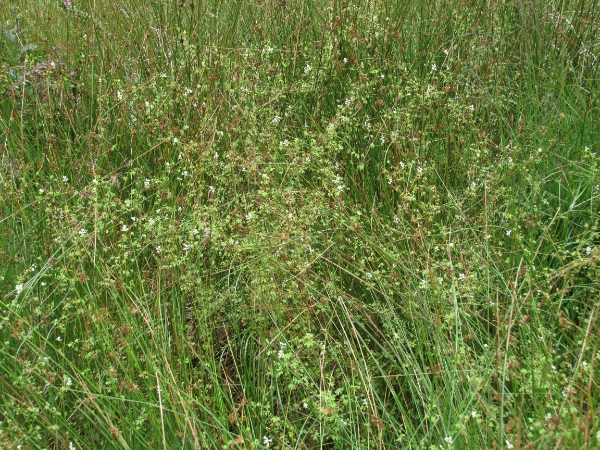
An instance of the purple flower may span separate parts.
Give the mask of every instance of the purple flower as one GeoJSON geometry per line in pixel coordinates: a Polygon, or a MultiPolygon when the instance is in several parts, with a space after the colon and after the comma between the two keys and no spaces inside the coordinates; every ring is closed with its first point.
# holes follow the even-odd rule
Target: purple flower
{"type": "Polygon", "coordinates": [[[66,5],[67,7],[71,7],[72,5],[70,0],[65,0],[66,5]]]}

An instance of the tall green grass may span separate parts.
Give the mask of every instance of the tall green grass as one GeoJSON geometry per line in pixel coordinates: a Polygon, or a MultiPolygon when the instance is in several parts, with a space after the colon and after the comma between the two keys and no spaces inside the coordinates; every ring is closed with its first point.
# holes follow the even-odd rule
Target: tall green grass
{"type": "Polygon", "coordinates": [[[6,448],[321,448],[325,449],[518,448],[596,448],[600,443],[598,352],[600,185],[598,83],[599,9],[596,1],[419,2],[259,1],[71,1],[18,1],[1,10],[0,175],[0,445],[6,448]]]}

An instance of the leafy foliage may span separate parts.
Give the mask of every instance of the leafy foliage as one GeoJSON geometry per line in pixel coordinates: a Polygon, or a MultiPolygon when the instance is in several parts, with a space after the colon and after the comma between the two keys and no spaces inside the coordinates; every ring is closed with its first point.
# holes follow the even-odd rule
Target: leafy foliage
{"type": "Polygon", "coordinates": [[[379,2],[273,1],[181,2],[124,0],[119,2],[30,2],[27,11],[0,11],[2,24],[0,121],[3,137],[0,165],[0,355],[0,443],[7,448],[327,448],[591,448],[599,444],[598,348],[600,175],[597,59],[598,21],[595,2],[379,2]]]}

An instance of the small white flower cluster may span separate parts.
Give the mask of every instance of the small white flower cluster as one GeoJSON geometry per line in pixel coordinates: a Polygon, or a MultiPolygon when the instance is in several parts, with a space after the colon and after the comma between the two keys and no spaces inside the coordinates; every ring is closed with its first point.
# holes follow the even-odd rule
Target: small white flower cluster
{"type": "Polygon", "coordinates": [[[337,186],[337,190],[341,193],[344,189],[340,175],[336,175],[334,182],[337,186]]]}
{"type": "Polygon", "coordinates": [[[286,358],[285,357],[285,349],[287,348],[287,344],[285,342],[281,341],[280,342],[280,348],[277,353],[277,357],[280,359],[286,358]]]}

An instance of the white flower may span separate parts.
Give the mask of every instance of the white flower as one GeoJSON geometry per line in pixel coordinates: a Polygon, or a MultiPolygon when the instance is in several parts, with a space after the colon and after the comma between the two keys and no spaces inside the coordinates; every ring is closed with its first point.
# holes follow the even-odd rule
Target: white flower
{"type": "Polygon", "coordinates": [[[474,111],[475,108],[473,104],[471,104],[470,106],[469,104],[469,109],[472,111],[474,111]]]}
{"type": "Polygon", "coordinates": [[[283,349],[280,349],[277,354],[277,355],[279,359],[283,359],[285,357],[285,353],[283,349]]]}
{"type": "Polygon", "coordinates": [[[462,281],[466,279],[466,275],[464,273],[460,273],[458,279],[460,281],[462,281]]]}
{"type": "Polygon", "coordinates": [[[276,116],[272,119],[272,123],[275,124],[276,124],[280,123],[281,119],[281,117],[277,115],[278,116],[276,116]]]}
{"type": "Polygon", "coordinates": [[[123,97],[123,94],[119,91],[117,91],[117,97],[119,101],[121,101],[123,97]]]}
{"type": "Polygon", "coordinates": [[[246,218],[247,221],[251,221],[253,217],[253,213],[252,212],[248,212],[250,213],[247,213],[246,218]]]}
{"type": "Polygon", "coordinates": [[[431,65],[431,69],[432,71],[436,71],[437,70],[437,66],[435,63],[431,65]]]}
{"type": "Polygon", "coordinates": [[[15,289],[17,293],[18,294],[19,294],[23,291],[24,287],[23,284],[17,284],[15,287],[15,289]]]}
{"type": "Polygon", "coordinates": [[[67,176],[63,176],[62,179],[65,183],[66,182],[69,180],[67,176]]]}
{"type": "Polygon", "coordinates": [[[474,418],[476,418],[478,414],[477,411],[473,410],[471,413],[471,417],[474,418]]]}
{"type": "Polygon", "coordinates": [[[267,437],[268,436],[263,436],[263,445],[268,448],[273,441],[273,440],[267,437]]]}
{"type": "Polygon", "coordinates": [[[69,444],[68,450],[76,450],[76,448],[73,443],[74,442],[70,441],[69,444]]]}
{"type": "Polygon", "coordinates": [[[146,178],[144,182],[144,187],[145,189],[149,189],[151,187],[151,183],[150,179],[148,179],[146,178]]]}
{"type": "Polygon", "coordinates": [[[308,64],[306,64],[304,68],[304,73],[309,73],[311,70],[311,66],[308,64]]]}
{"type": "Polygon", "coordinates": [[[156,251],[159,255],[162,251],[162,247],[159,245],[158,244],[155,248],[156,251]]]}
{"type": "Polygon", "coordinates": [[[509,450],[514,448],[514,446],[509,440],[505,440],[507,449],[509,449],[509,450]]]}
{"type": "Polygon", "coordinates": [[[44,189],[40,188],[39,190],[39,194],[43,194],[45,192],[44,189]]]}
{"type": "Polygon", "coordinates": [[[589,246],[587,247],[586,248],[585,252],[587,255],[591,254],[592,250],[593,249],[589,246]]]}
{"type": "Polygon", "coordinates": [[[338,185],[337,188],[339,192],[342,192],[344,189],[345,188],[341,185],[338,185]]]}
{"type": "Polygon", "coordinates": [[[512,230],[506,230],[506,236],[510,236],[512,232],[512,230]]]}
{"type": "Polygon", "coordinates": [[[453,443],[453,438],[450,436],[448,436],[444,438],[444,440],[447,444],[452,445],[453,443]]]}
{"type": "Polygon", "coordinates": [[[83,237],[88,232],[83,228],[79,230],[78,233],[79,235],[83,237]]]}
{"type": "Polygon", "coordinates": [[[191,245],[186,243],[184,243],[183,246],[183,250],[187,252],[188,251],[191,249],[191,245]]]}
{"type": "Polygon", "coordinates": [[[302,405],[304,409],[307,409],[308,407],[308,403],[306,402],[305,401],[302,405]]]}
{"type": "Polygon", "coordinates": [[[72,380],[69,376],[65,376],[64,382],[66,386],[71,386],[73,384],[72,380]]]}
{"type": "Polygon", "coordinates": [[[173,139],[173,143],[178,143],[179,141],[177,137],[174,137],[173,139]]]}
{"type": "Polygon", "coordinates": [[[127,225],[124,224],[121,229],[122,232],[127,232],[128,230],[128,229],[127,225]]]}

